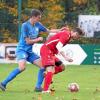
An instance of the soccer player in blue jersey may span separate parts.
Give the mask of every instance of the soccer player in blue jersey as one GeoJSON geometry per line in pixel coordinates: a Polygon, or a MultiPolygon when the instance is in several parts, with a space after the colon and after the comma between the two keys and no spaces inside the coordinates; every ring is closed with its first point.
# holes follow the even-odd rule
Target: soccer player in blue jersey
{"type": "Polygon", "coordinates": [[[56,32],[60,30],[61,29],[49,30],[45,27],[39,22],[41,18],[41,12],[39,10],[35,9],[34,8],[31,12],[31,14],[29,20],[23,23],[21,29],[21,34],[19,42],[17,47],[16,54],[18,62],[18,67],[11,72],[0,84],[0,89],[4,91],[5,91],[7,84],[12,80],[18,75],[25,70],[26,64],[27,61],[40,67],[42,68],[39,70],[38,77],[38,81],[36,86],[38,87],[38,84],[41,80],[42,82],[43,76],[41,76],[43,72],[45,69],[40,66],[42,66],[41,63],[40,57],[33,52],[32,51],[32,46],[34,46],[34,43],[37,43],[44,40],[43,39],[42,37],[39,37],[40,32],[56,32]]]}

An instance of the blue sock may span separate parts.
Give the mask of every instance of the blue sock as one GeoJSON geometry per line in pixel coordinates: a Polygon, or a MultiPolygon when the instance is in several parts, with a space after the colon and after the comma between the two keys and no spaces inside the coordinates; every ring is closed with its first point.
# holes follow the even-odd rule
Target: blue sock
{"type": "Polygon", "coordinates": [[[44,74],[45,69],[43,68],[41,69],[39,69],[37,82],[36,85],[37,88],[41,88],[41,87],[44,77],[43,72],[44,74]]]}
{"type": "Polygon", "coordinates": [[[6,87],[7,83],[14,79],[21,71],[20,72],[19,68],[17,68],[13,70],[7,77],[3,82],[2,80],[2,84],[6,87]]]}

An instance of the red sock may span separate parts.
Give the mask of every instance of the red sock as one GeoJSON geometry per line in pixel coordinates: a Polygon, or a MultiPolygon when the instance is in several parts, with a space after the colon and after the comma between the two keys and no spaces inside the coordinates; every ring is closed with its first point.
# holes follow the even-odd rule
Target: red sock
{"type": "Polygon", "coordinates": [[[55,70],[54,74],[56,74],[63,71],[62,66],[55,66],[55,70]]]}
{"type": "Polygon", "coordinates": [[[44,91],[48,90],[48,89],[50,85],[52,80],[53,74],[52,72],[47,72],[47,73],[45,77],[44,84],[44,91]]]}

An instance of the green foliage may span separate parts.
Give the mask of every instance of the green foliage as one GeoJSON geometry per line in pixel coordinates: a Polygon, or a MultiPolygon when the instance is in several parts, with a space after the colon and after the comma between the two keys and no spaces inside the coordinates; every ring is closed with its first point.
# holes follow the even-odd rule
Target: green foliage
{"type": "Polygon", "coordinates": [[[98,12],[97,5],[98,1],[97,3],[96,0],[64,0],[65,4],[64,3],[66,13],[65,20],[66,22],[66,19],[68,23],[73,23],[73,25],[77,25],[74,23],[77,23],[78,19],[78,15],[82,14],[81,15],[83,14],[84,16],[86,14],[87,15],[91,15],[91,14],[95,15],[96,14],[100,14],[100,12],[98,12]]]}
{"type": "MultiPolygon", "coordinates": [[[[63,8],[60,4],[60,0],[47,0],[49,1],[45,0],[24,0],[24,1],[22,0],[22,7],[21,20],[22,22],[26,21],[29,17],[31,9],[36,8],[42,11],[43,15],[42,19],[42,23],[48,27],[49,28],[54,28],[55,26],[55,29],[58,25],[57,23],[63,19],[64,17],[64,13],[62,12],[64,12],[63,8]]],[[[8,33],[3,33],[2,32],[2,31],[4,32],[9,31],[7,37],[10,38],[11,38],[10,36],[12,35],[10,34],[15,34],[16,39],[17,41],[18,31],[18,20],[17,22],[18,18],[17,20],[18,16],[18,2],[15,0],[4,0],[6,1],[1,2],[3,1],[0,1],[0,34],[5,34],[6,34],[8,33]]],[[[5,35],[1,35],[3,37],[1,37],[2,39],[1,40],[5,39],[4,40],[4,41],[1,42],[4,42],[5,40],[6,38],[3,36],[5,35]]],[[[9,42],[11,41],[7,41],[5,42],[9,42]]]]}
{"type": "Polygon", "coordinates": [[[17,15],[17,8],[16,10],[17,5],[16,7],[16,1],[10,0],[9,1],[7,0],[5,2],[1,2],[0,5],[0,42],[13,42],[11,41],[16,42],[16,38],[15,38],[17,34],[17,22],[16,21],[18,13],[17,15]]]}
{"type": "MultiPolygon", "coordinates": [[[[22,7],[21,20],[22,22],[26,21],[29,17],[31,9],[36,8],[42,11],[42,15],[43,13],[41,22],[47,27],[50,28],[56,28],[61,27],[62,23],[63,25],[66,21],[68,25],[74,27],[72,26],[76,26],[78,22],[78,15],[83,14],[100,14],[100,4],[99,0],[22,0],[22,7]]],[[[17,42],[18,34],[18,0],[1,0],[0,3],[0,42],[5,42],[5,35],[3,34],[8,34],[7,37],[11,39],[9,40],[13,40],[13,36],[15,37],[14,40],[17,40],[14,42],[17,42]],[[7,32],[9,33],[6,33],[7,32]]],[[[84,37],[81,41],[83,42],[83,40],[90,41],[89,39],[84,39],[84,37]]],[[[96,39],[96,42],[98,42],[98,39],[96,39]]],[[[11,41],[7,41],[7,39],[6,42],[10,42],[11,41]]]]}
{"type": "Polygon", "coordinates": [[[34,0],[28,0],[28,8],[33,9],[31,8],[35,8],[40,9],[43,15],[42,18],[42,23],[48,27],[50,28],[54,28],[57,27],[57,23],[63,19],[64,17],[64,9],[61,5],[60,2],[62,1],[58,0],[36,0],[38,1],[34,0]]]}

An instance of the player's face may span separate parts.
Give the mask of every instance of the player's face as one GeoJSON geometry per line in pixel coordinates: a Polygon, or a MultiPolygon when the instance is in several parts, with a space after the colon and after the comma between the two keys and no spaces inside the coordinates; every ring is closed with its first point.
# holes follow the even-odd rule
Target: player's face
{"type": "Polygon", "coordinates": [[[41,19],[41,15],[39,15],[35,17],[35,16],[32,17],[32,21],[35,23],[40,21],[41,19]]]}
{"type": "Polygon", "coordinates": [[[39,16],[35,17],[36,21],[40,21],[41,19],[41,15],[37,15],[39,16]]]}
{"type": "Polygon", "coordinates": [[[73,39],[77,39],[81,36],[80,35],[79,36],[77,32],[73,32],[73,39]]]}

